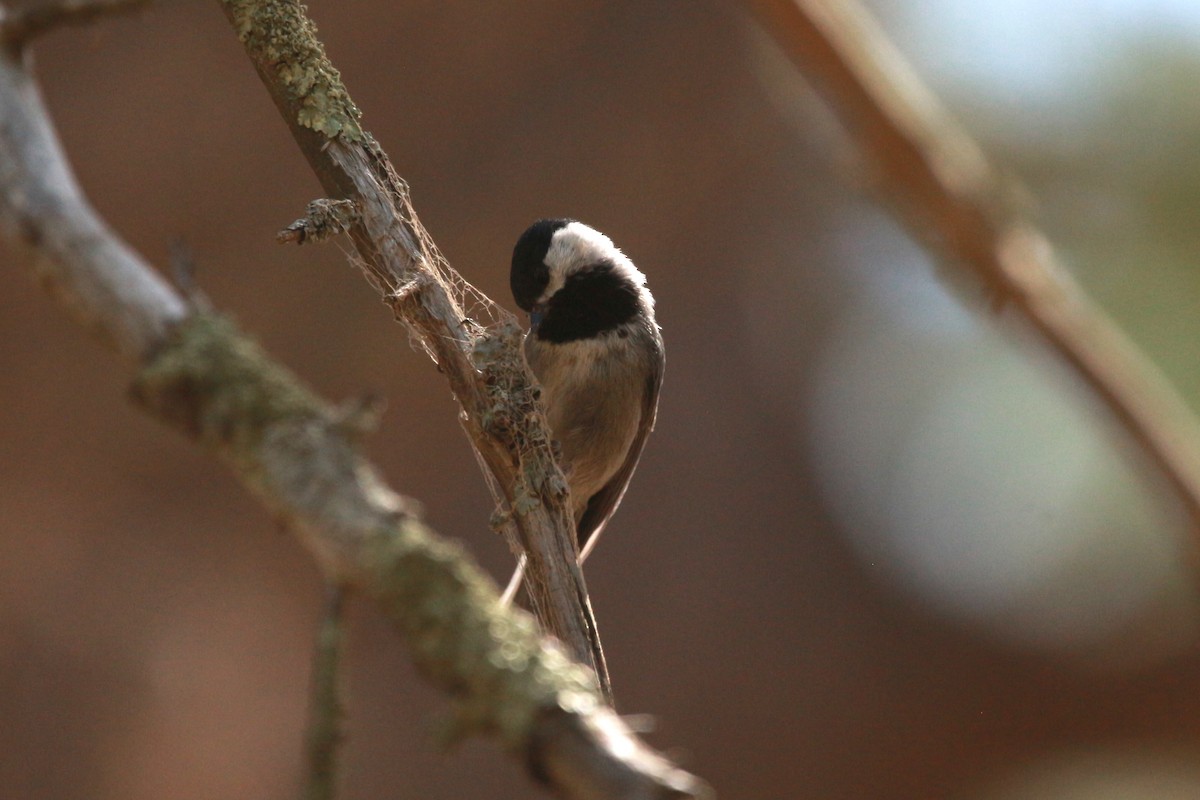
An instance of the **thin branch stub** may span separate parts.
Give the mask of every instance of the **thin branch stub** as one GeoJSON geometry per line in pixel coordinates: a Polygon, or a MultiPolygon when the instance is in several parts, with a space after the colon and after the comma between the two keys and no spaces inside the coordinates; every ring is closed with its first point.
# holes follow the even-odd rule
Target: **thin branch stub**
{"type": "Polygon", "coordinates": [[[358,206],[354,201],[342,199],[338,200],[322,198],[313,201],[308,204],[305,217],[299,218],[277,234],[277,241],[282,244],[290,243],[303,244],[308,241],[321,242],[346,232],[361,218],[358,206]]]}

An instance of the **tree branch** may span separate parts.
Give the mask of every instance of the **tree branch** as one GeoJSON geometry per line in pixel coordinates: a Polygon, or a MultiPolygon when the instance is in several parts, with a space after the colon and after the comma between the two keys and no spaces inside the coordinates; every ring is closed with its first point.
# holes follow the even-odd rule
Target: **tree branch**
{"type": "Polygon", "coordinates": [[[150,5],[153,0],[60,0],[60,2],[12,11],[0,19],[2,35],[0,41],[12,53],[19,53],[36,37],[61,27],[85,25],[105,17],[132,13],[150,5]]]}
{"type": "Polygon", "coordinates": [[[983,283],[999,305],[1011,307],[1027,321],[1085,382],[1166,479],[1187,509],[1196,532],[1200,534],[1200,425],[1160,371],[1086,295],[1058,263],[1045,236],[1013,209],[1011,181],[998,176],[978,146],[952,119],[870,17],[854,0],[750,0],[762,23],[803,73],[810,78],[857,142],[874,169],[879,191],[890,200],[894,213],[946,268],[964,271],[983,283]]]}
{"type": "MultiPolygon", "coordinates": [[[[140,257],[111,231],[86,200],[69,169],[53,126],[44,112],[34,81],[19,65],[17,54],[1,55],[0,92],[5,107],[0,110],[0,183],[5,189],[0,216],[4,232],[11,242],[23,244],[41,282],[74,316],[130,362],[139,362],[164,340],[170,329],[187,315],[187,304],[155,273],[146,271],[140,257]]],[[[7,17],[0,17],[0,39],[8,24],[7,17]]]]}
{"type": "Polygon", "coordinates": [[[315,35],[315,27],[297,0],[222,0],[222,6],[264,83],[329,197],[354,201],[359,214],[349,227],[365,277],[379,290],[397,318],[406,324],[446,377],[463,410],[463,425],[504,500],[506,514],[502,521],[527,555],[531,604],[547,630],[560,638],[580,662],[594,666],[602,692],[610,696],[610,686],[597,628],[578,559],[567,485],[552,453],[549,436],[520,347],[521,334],[514,318],[472,287],[448,266],[415,214],[406,185],[395,172],[387,156],[360,124],[360,115],[315,35]]]}
{"type": "Polygon", "coordinates": [[[216,452],[309,549],[329,578],[350,585],[374,601],[405,637],[421,674],[456,699],[461,732],[493,735],[557,795],[579,799],[699,797],[708,794],[704,784],[645,747],[604,703],[590,671],[570,661],[557,642],[541,635],[529,614],[500,605],[495,586],[458,547],[435,536],[417,516],[412,503],[389,489],[359,451],[359,423],[313,394],[224,318],[193,310],[96,216],[81,194],[60,149],[35,83],[14,54],[0,52],[0,230],[9,240],[25,243],[36,268],[59,300],[138,371],[132,394],[141,407],[216,452]]]}
{"type": "Polygon", "coordinates": [[[337,797],[339,749],[344,739],[341,726],[344,712],[340,675],[340,661],[342,656],[345,623],[343,610],[346,591],[341,585],[328,584],[326,602],[317,636],[311,679],[312,683],[309,705],[309,713],[305,738],[305,750],[307,771],[304,800],[333,800],[337,797]]]}

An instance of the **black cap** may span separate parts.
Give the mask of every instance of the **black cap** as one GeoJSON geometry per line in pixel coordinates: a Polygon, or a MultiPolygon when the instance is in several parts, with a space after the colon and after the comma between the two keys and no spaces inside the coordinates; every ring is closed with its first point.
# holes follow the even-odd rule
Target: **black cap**
{"type": "Polygon", "coordinates": [[[531,311],[534,304],[544,291],[549,281],[549,268],[544,262],[554,234],[572,221],[568,219],[541,219],[532,224],[519,238],[513,251],[510,279],[511,290],[515,301],[520,308],[526,311],[531,311]]]}

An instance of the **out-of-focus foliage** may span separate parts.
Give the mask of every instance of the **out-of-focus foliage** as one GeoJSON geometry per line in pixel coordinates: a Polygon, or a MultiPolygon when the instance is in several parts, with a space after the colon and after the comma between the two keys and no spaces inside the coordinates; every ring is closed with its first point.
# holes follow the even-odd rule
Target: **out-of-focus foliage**
{"type": "Polygon", "coordinates": [[[1112,43],[1112,56],[1081,90],[1075,105],[1065,107],[1050,135],[1022,137],[1018,119],[998,120],[977,102],[971,105],[976,124],[986,131],[994,123],[999,132],[989,140],[989,149],[999,162],[1010,167],[1031,189],[1038,202],[1033,211],[1052,236],[1073,272],[1149,353],[1200,413],[1200,378],[1195,343],[1200,340],[1200,206],[1200,98],[1200,52],[1191,39],[1140,38],[1112,43]]]}

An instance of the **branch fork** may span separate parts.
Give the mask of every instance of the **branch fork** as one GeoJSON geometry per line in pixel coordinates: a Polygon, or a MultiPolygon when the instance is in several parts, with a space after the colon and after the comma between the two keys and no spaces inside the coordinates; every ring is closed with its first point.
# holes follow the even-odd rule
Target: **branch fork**
{"type": "Polygon", "coordinates": [[[0,41],[10,54],[21,54],[34,39],[63,27],[88,25],[103,18],[134,13],[148,7],[154,0],[62,0],[58,2],[10,11],[0,8],[0,41]]]}

